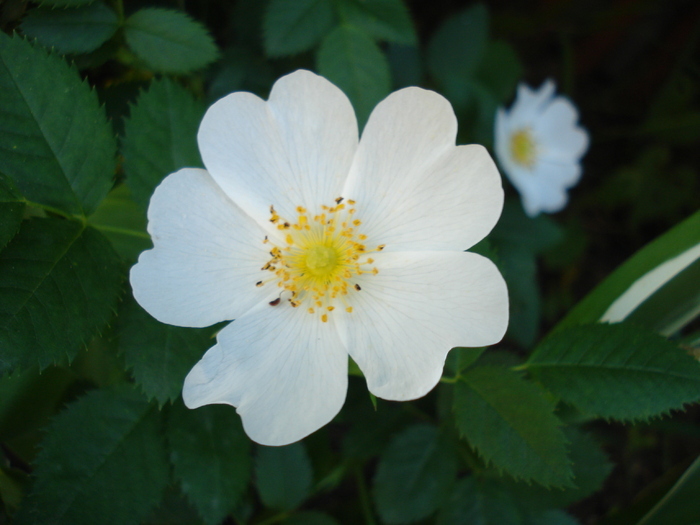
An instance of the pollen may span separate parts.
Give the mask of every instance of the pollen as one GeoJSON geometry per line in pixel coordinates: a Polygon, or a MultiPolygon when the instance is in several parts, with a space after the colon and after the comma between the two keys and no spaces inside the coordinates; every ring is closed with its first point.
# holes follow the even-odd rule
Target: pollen
{"type": "Polygon", "coordinates": [[[511,135],[509,144],[511,156],[516,164],[529,169],[534,166],[537,154],[537,145],[530,128],[523,128],[516,131],[511,135]]]}
{"type": "Polygon", "coordinates": [[[311,214],[302,206],[296,207],[296,222],[286,220],[277,213],[274,206],[270,206],[270,221],[281,233],[274,239],[266,236],[262,242],[271,246],[269,253],[271,258],[263,264],[261,269],[271,273],[270,277],[254,284],[259,287],[273,282],[280,290],[280,296],[288,301],[293,308],[303,305],[309,314],[319,314],[322,322],[328,322],[330,314],[340,305],[345,312],[353,313],[349,295],[360,292],[362,288],[357,282],[362,275],[377,275],[379,270],[370,254],[381,251],[386,246],[366,247],[367,236],[358,231],[363,223],[356,216],[355,201],[337,197],[334,206],[321,206],[317,214],[311,214]]]}

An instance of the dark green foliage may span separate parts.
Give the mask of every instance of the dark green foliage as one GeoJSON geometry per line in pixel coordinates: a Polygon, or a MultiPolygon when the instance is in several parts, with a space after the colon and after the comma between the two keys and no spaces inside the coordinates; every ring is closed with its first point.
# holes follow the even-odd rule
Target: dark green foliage
{"type": "Polygon", "coordinates": [[[63,53],[88,53],[98,48],[113,36],[119,27],[119,21],[116,13],[101,1],[97,1],[89,5],[72,9],[53,9],[42,7],[31,10],[22,23],[22,30],[27,36],[35,38],[46,47],[53,48],[63,53]]]}
{"type": "Polygon", "coordinates": [[[548,389],[565,401],[574,405],[581,410],[601,417],[625,420],[646,420],[700,399],[700,363],[674,344],[657,335],[637,326],[622,324],[604,324],[579,326],[559,331],[545,339],[537,348],[526,364],[528,370],[548,389]]]}
{"type": "Polygon", "coordinates": [[[180,394],[185,376],[208,348],[214,345],[213,328],[200,329],[177,327],[160,323],[143,310],[134,300],[130,299],[124,303],[119,316],[119,348],[124,354],[126,366],[130,368],[135,381],[143,390],[149,400],[154,398],[160,405],[176,399],[180,394]]]}
{"type": "Polygon", "coordinates": [[[250,456],[251,443],[243,431],[240,420],[233,407],[227,406],[207,406],[194,410],[186,409],[182,403],[178,401],[169,412],[167,422],[167,436],[170,449],[170,458],[174,471],[174,475],[184,493],[199,512],[205,523],[212,525],[220,523],[237,505],[250,480],[251,463],[250,456]]]}
{"type": "Polygon", "coordinates": [[[25,207],[25,204],[22,198],[12,180],[8,177],[0,173],[0,250],[2,250],[17,232],[19,229],[25,207]]]}
{"type": "Polygon", "coordinates": [[[448,500],[442,508],[438,516],[437,525],[458,525],[463,524],[494,525],[521,525],[522,521],[514,500],[506,491],[497,484],[489,481],[478,481],[471,477],[466,477],[456,484],[448,500]]]}
{"type": "Polygon", "coordinates": [[[33,486],[15,521],[19,524],[47,523],[73,525],[110,524],[119,525],[138,524],[160,498],[168,482],[169,472],[157,409],[132,388],[123,386],[116,389],[106,389],[93,392],[67,407],[52,423],[42,444],[42,450],[36,461],[33,486]]]}
{"type": "Polygon", "coordinates": [[[4,99],[0,112],[0,133],[5,137],[0,146],[0,171],[12,178],[23,195],[30,201],[56,208],[70,215],[89,215],[109,191],[114,173],[116,144],[109,125],[93,91],[65,61],[40,47],[35,47],[21,38],[0,34],[0,89],[4,99]]]}
{"type": "Polygon", "coordinates": [[[417,38],[410,14],[403,1],[399,0],[343,0],[338,3],[341,20],[346,23],[356,26],[374,38],[379,40],[408,45],[413,45],[417,44],[417,38]]]}
{"type": "Polygon", "coordinates": [[[308,497],[313,479],[313,470],[306,449],[302,443],[296,443],[281,447],[270,447],[260,446],[256,447],[255,476],[258,492],[265,505],[275,509],[288,510],[296,508],[308,497]]]}
{"type": "Polygon", "coordinates": [[[270,0],[266,10],[264,20],[264,42],[267,55],[273,57],[291,55],[312,49],[332,28],[334,21],[333,4],[331,0],[270,0]]]}
{"type": "Polygon", "coordinates": [[[203,167],[197,146],[196,135],[204,110],[203,105],[197,101],[182,87],[169,80],[160,80],[152,83],[148,90],[140,95],[135,105],[131,107],[131,114],[125,122],[122,149],[126,179],[134,200],[145,209],[155,188],[165,176],[184,167],[203,167]]]}
{"type": "Polygon", "coordinates": [[[338,27],[324,39],[318,51],[317,62],[318,71],[344,91],[354,106],[361,130],[375,105],[390,92],[390,74],[387,59],[373,40],[363,31],[353,26],[345,25],[338,27]]]}
{"type": "Polygon", "coordinates": [[[454,450],[450,443],[440,435],[437,428],[431,425],[415,425],[404,430],[391,441],[381,457],[374,480],[373,491],[375,505],[384,523],[407,523],[425,518],[434,512],[442,502],[446,500],[457,473],[454,450]]]}
{"type": "Polygon", "coordinates": [[[492,366],[477,366],[462,373],[462,380],[455,385],[453,408],[458,429],[463,437],[477,450],[480,456],[500,470],[505,470],[509,475],[529,481],[535,481],[543,485],[563,486],[571,485],[571,469],[566,453],[564,433],[558,428],[560,423],[553,413],[554,406],[539,388],[508,369],[492,366]]]}
{"type": "Polygon", "coordinates": [[[288,519],[283,522],[287,525],[338,525],[339,522],[330,516],[320,512],[309,511],[305,512],[301,512],[294,514],[288,519]]]}
{"type": "Polygon", "coordinates": [[[27,367],[38,364],[41,368],[70,359],[104,326],[113,314],[121,287],[122,273],[119,260],[106,239],[92,228],[87,228],[76,222],[58,219],[33,219],[24,223],[18,233],[0,254],[0,291],[4,299],[0,304],[0,375],[21,367],[27,367]]]}
{"type": "Polygon", "coordinates": [[[143,8],[132,15],[125,21],[125,35],[127,43],[137,56],[155,71],[167,73],[185,73],[202,68],[217,58],[218,52],[217,47],[205,27],[182,12],[158,8],[143,8]]]}

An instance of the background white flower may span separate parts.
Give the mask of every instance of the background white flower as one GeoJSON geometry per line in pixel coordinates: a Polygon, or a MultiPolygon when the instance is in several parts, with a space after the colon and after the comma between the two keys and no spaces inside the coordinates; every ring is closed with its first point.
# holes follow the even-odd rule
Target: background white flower
{"type": "Polygon", "coordinates": [[[516,99],[510,110],[498,109],[495,126],[495,153],[501,167],[520,194],[525,212],[532,217],[542,212],[555,212],[564,208],[568,198],[566,191],[578,182],[582,171],[580,160],[588,148],[589,140],[587,132],[577,124],[578,114],[576,107],[564,96],[555,96],[555,83],[548,79],[538,90],[532,90],[524,84],[519,85],[516,99]]]}
{"type": "Polygon", "coordinates": [[[249,437],[265,445],[283,445],[299,440],[330,421],[339,411],[346,395],[348,354],[358,363],[373,394],[389,400],[409,400],[425,395],[439,380],[448,350],[455,346],[481,346],[499,342],[506,329],[508,312],[507,291],[500,273],[488,259],[464,251],[488,234],[499,218],[504,198],[499,173],[487,152],[480,146],[455,146],[457,122],[449,103],[437,93],[411,87],[391,94],[375,108],[359,141],[354,111],[344,94],[325,79],[307,71],[298,71],[276,81],[267,102],[249,93],[233,93],[214,104],[206,113],[197,136],[206,170],[186,168],[168,176],[155,191],[148,209],[149,229],[155,248],[143,253],[130,273],[135,299],[159,321],[182,326],[200,327],[235,318],[217,335],[217,342],[187,376],[183,390],[184,402],[191,408],[218,402],[236,406],[249,437]]]}

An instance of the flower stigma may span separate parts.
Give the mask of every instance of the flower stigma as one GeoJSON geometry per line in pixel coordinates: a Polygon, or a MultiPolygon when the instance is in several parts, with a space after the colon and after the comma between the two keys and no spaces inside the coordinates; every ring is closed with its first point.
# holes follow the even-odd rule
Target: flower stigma
{"type": "MultiPolygon", "coordinates": [[[[322,322],[328,322],[328,315],[341,303],[345,310],[350,313],[354,310],[345,297],[362,289],[354,280],[365,273],[375,275],[379,272],[370,254],[384,249],[384,244],[368,249],[365,243],[367,237],[357,231],[362,222],[355,217],[355,201],[349,199],[346,205],[340,196],[334,206],[322,206],[319,214],[311,216],[303,206],[296,207],[297,221],[293,223],[283,218],[270,206],[270,220],[281,233],[282,242],[276,244],[266,236],[263,242],[271,245],[270,260],[261,268],[274,274],[269,278],[258,282],[255,286],[262,286],[269,282],[276,282],[281,291],[280,296],[288,291],[288,302],[294,307],[305,306],[308,313],[320,315],[322,322]]],[[[280,302],[278,298],[269,304],[276,306],[280,302]]]]}
{"type": "Polygon", "coordinates": [[[530,128],[522,128],[512,134],[510,140],[510,150],[513,160],[518,164],[527,168],[531,168],[534,166],[537,152],[537,146],[530,128]]]}

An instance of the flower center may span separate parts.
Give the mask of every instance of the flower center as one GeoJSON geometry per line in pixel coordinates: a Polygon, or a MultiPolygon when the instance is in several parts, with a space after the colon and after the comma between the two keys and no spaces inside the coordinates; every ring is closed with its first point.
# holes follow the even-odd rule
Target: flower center
{"type": "Polygon", "coordinates": [[[512,133],[510,140],[510,149],[513,160],[518,164],[527,168],[532,168],[535,162],[537,150],[537,146],[533,136],[532,131],[528,128],[524,128],[512,133]]]}
{"type": "Polygon", "coordinates": [[[355,218],[355,201],[347,200],[348,207],[338,198],[335,206],[322,206],[319,214],[312,216],[301,206],[297,207],[297,220],[294,224],[280,217],[272,205],[270,209],[271,221],[283,235],[283,242],[276,244],[266,237],[263,242],[272,246],[270,253],[271,259],[261,268],[272,273],[271,277],[255,284],[261,286],[274,281],[281,290],[279,298],[271,302],[272,307],[278,305],[286,291],[287,299],[293,307],[304,305],[309,313],[319,313],[323,322],[327,322],[329,313],[341,302],[347,312],[353,312],[347,296],[361,290],[356,278],[363,274],[378,274],[378,268],[371,266],[375,261],[368,254],[383,250],[384,244],[368,250],[364,243],[367,237],[357,231],[362,222],[355,218]]]}

